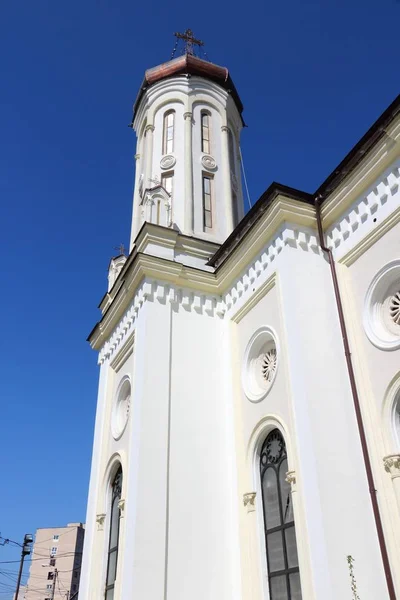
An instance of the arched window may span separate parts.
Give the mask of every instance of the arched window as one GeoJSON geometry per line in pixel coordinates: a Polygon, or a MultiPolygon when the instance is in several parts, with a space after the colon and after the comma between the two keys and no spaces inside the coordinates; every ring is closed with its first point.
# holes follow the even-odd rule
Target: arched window
{"type": "Polygon", "coordinates": [[[201,111],[201,149],[203,153],[210,154],[210,135],[211,117],[209,113],[205,111],[201,111]]]}
{"type": "Polygon", "coordinates": [[[263,506],[265,535],[267,555],[269,587],[271,600],[302,600],[301,591],[294,520],[290,484],[285,480],[288,467],[285,442],[279,430],[275,429],[267,437],[262,447],[260,461],[260,470],[263,506]]]}
{"type": "Polygon", "coordinates": [[[110,521],[110,528],[108,554],[107,572],[106,583],[105,600],[113,600],[114,594],[114,590],[117,568],[119,537],[119,530],[120,514],[119,501],[121,500],[122,478],[122,468],[119,467],[112,484],[111,508],[110,521]]]}
{"type": "Polygon", "coordinates": [[[164,115],[163,136],[163,154],[168,154],[173,152],[174,146],[174,131],[175,111],[167,111],[164,115]]]}

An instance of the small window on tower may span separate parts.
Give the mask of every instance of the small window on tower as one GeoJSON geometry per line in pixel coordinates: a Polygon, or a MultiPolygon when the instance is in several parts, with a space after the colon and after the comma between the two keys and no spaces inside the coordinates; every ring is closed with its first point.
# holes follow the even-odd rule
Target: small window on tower
{"type": "Polygon", "coordinates": [[[58,541],[59,539],[59,535],[53,535],[53,541],[58,541]]]}
{"type": "Polygon", "coordinates": [[[210,154],[210,115],[206,112],[201,112],[201,134],[202,146],[201,148],[203,153],[210,154]]]}
{"type": "Polygon", "coordinates": [[[173,152],[174,146],[174,129],[175,111],[170,111],[164,114],[164,118],[163,141],[163,154],[169,154],[173,152]]]}
{"type": "Polygon", "coordinates": [[[213,225],[212,204],[213,186],[213,182],[212,177],[207,175],[203,175],[203,224],[204,230],[212,229],[213,225]]]}
{"type": "Polygon", "coordinates": [[[56,559],[54,558],[50,558],[50,566],[55,566],[56,564],[56,559]]]}
{"type": "Polygon", "coordinates": [[[51,550],[51,555],[53,555],[57,554],[57,547],[52,547],[51,550]]]}

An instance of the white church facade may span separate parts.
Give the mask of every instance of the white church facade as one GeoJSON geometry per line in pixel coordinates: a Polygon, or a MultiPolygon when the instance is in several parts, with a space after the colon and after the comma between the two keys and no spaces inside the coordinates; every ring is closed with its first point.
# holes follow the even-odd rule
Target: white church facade
{"type": "Polygon", "coordinates": [[[313,195],[273,183],[248,213],[244,214],[239,145],[243,106],[227,69],[187,54],[147,71],[134,108],[133,127],[138,137],[130,252],[111,260],[108,290],[100,303],[101,319],[89,336],[90,345],[99,353],[100,377],[79,600],[357,600],[400,599],[400,96],[393,103],[313,195]]]}

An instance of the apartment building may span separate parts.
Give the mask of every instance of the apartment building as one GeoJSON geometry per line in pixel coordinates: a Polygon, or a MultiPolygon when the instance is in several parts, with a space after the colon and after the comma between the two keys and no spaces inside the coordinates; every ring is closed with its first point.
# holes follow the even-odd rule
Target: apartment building
{"type": "Polygon", "coordinates": [[[83,523],[69,523],[66,527],[40,528],[36,532],[35,541],[31,558],[29,577],[25,594],[25,600],[69,600],[78,598],[81,564],[85,529],[83,523]]]}

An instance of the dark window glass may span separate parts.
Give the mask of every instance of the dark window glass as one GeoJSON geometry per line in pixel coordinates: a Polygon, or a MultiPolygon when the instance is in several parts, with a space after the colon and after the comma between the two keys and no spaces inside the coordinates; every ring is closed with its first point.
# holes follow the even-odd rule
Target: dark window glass
{"type": "Polygon", "coordinates": [[[265,534],[267,554],[269,586],[271,600],[302,600],[301,591],[294,520],[290,485],[286,480],[286,475],[288,468],[285,442],[279,430],[275,429],[269,434],[264,443],[261,451],[260,468],[265,534]]]}
{"type": "Polygon", "coordinates": [[[107,575],[106,580],[106,591],[105,596],[107,600],[112,600],[114,593],[114,588],[116,576],[118,554],[119,534],[120,510],[118,505],[121,498],[122,478],[122,470],[120,466],[117,472],[112,485],[111,509],[110,520],[109,546],[108,553],[107,575]]]}

